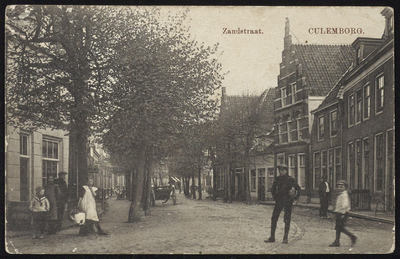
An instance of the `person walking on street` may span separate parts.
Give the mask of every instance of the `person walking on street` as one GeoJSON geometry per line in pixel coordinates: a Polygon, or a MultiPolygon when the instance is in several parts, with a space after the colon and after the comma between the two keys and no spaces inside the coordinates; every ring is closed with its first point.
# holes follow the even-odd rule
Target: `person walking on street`
{"type": "Polygon", "coordinates": [[[50,208],[48,218],[48,227],[47,234],[49,235],[56,234],[57,230],[56,227],[58,219],[57,214],[57,202],[60,198],[61,194],[60,190],[57,184],[54,183],[54,177],[53,175],[49,175],[47,180],[47,184],[44,188],[45,192],[45,195],[48,200],[50,204],[50,208]]]}
{"type": "Polygon", "coordinates": [[[322,178],[322,181],[319,186],[319,190],[320,206],[320,218],[324,219],[328,219],[328,215],[327,214],[331,195],[329,184],[327,181],[327,176],[324,174],[322,178]]]}
{"type": "Polygon", "coordinates": [[[94,232],[93,225],[97,227],[97,233],[100,235],[109,235],[101,229],[96,208],[96,203],[95,199],[97,188],[93,186],[93,179],[88,179],[87,185],[82,186],[79,191],[79,195],[80,199],[79,198],[78,206],[81,211],[85,213],[85,225],[80,226],[79,236],[86,236],[94,232]]]}
{"type": "Polygon", "coordinates": [[[347,215],[351,208],[350,205],[350,201],[347,189],[348,186],[346,181],[340,179],[337,184],[340,193],[338,195],[336,199],[335,207],[334,212],[336,215],[336,222],[335,226],[336,234],[336,238],[333,243],[328,246],[333,247],[340,247],[340,236],[342,232],[350,237],[352,247],[357,241],[357,237],[346,229],[346,223],[348,215],[347,215]]]}
{"type": "Polygon", "coordinates": [[[274,181],[271,190],[272,195],[275,202],[275,206],[272,214],[271,221],[271,234],[269,239],[265,240],[266,243],[275,242],[275,233],[279,216],[282,210],[284,210],[284,217],[285,227],[284,232],[283,243],[288,243],[288,237],[290,226],[293,201],[299,198],[301,189],[294,178],[288,175],[288,166],[285,164],[281,164],[277,166],[279,171],[279,175],[274,181]]]}
{"type": "Polygon", "coordinates": [[[59,232],[62,228],[62,222],[64,215],[65,207],[68,201],[69,195],[69,190],[67,186],[67,184],[65,180],[67,173],[65,172],[60,172],[59,174],[59,178],[54,180],[57,185],[59,186],[60,192],[60,196],[58,201],[57,202],[57,224],[56,228],[59,232]]]}
{"type": "Polygon", "coordinates": [[[45,196],[45,192],[43,188],[41,187],[37,187],[36,190],[36,197],[33,198],[30,203],[29,209],[32,211],[33,225],[35,233],[33,237],[34,239],[38,238],[43,239],[44,237],[45,228],[46,224],[46,218],[47,214],[50,209],[50,204],[48,200],[45,196]]]}

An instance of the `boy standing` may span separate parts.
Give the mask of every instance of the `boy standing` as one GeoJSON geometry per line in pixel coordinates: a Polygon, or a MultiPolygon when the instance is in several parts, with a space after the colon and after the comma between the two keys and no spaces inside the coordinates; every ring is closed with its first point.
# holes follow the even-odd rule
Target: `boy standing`
{"type": "Polygon", "coordinates": [[[328,246],[333,247],[340,247],[340,236],[341,232],[347,235],[351,238],[351,245],[356,244],[357,238],[354,234],[350,233],[346,228],[347,214],[351,209],[349,197],[347,189],[347,182],[343,180],[338,180],[337,186],[340,192],[336,200],[335,208],[334,212],[336,215],[336,223],[335,227],[336,233],[336,238],[333,243],[328,246]]]}
{"type": "Polygon", "coordinates": [[[30,204],[29,208],[32,212],[33,220],[33,224],[35,232],[33,239],[38,238],[43,239],[44,235],[46,220],[47,213],[50,209],[50,205],[48,200],[45,196],[45,192],[43,188],[41,187],[37,187],[36,190],[36,197],[33,198],[30,204]]]}

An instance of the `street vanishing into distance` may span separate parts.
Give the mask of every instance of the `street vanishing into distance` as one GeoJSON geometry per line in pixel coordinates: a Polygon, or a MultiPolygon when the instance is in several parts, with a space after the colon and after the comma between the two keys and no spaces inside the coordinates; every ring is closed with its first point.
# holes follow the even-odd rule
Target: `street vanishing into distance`
{"type": "Polygon", "coordinates": [[[102,227],[111,234],[107,236],[94,235],[87,237],[78,237],[79,227],[73,227],[62,230],[57,235],[47,236],[43,239],[31,239],[30,235],[6,239],[7,250],[11,253],[48,254],[195,254],[359,254],[388,254],[393,244],[394,234],[392,230],[393,225],[353,218],[349,218],[348,226],[358,238],[357,244],[352,248],[348,237],[344,235],[341,239],[341,247],[328,247],[335,237],[334,222],[334,217],[327,219],[319,219],[318,210],[299,207],[293,207],[291,227],[288,244],[282,244],[284,224],[282,215],[278,222],[275,243],[264,243],[265,239],[269,237],[270,222],[273,206],[256,204],[250,205],[243,203],[224,203],[220,200],[212,201],[208,199],[202,200],[196,200],[185,198],[183,194],[177,194],[177,205],[173,205],[172,200],[162,205],[162,201],[156,201],[156,207],[152,208],[151,215],[142,218],[140,222],[126,224],[130,201],[109,198],[107,211],[100,220],[102,227]]]}

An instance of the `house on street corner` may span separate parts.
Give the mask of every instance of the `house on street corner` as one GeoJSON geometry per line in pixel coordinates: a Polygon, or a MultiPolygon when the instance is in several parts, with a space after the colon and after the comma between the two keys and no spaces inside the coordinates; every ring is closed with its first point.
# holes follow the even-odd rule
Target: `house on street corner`
{"type": "Polygon", "coordinates": [[[357,38],[351,45],[353,50],[352,63],[347,72],[336,83],[318,108],[313,110],[313,123],[311,137],[312,169],[311,185],[313,190],[317,189],[322,176],[327,174],[330,184],[335,187],[337,181],[343,179],[347,181],[351,190],[352,209],[365,210],[371,209],[371,202],[381,211],[394,211],[394,98],[394,50],[393,11],[386,7],[381,13],[387,20],[382,38],[357,38]]]}

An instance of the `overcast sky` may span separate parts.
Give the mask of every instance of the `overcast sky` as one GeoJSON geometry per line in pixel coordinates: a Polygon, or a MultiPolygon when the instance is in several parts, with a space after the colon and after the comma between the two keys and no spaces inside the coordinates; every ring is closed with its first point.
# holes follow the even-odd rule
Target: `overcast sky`
{"type": "MultiPolygon", "coordinates": [[[[229,72],[222,84],[227,88],[227,95],[259,94],[267,88],[276,87],[283,44],[285,21],[286,16],[290,21],[290,27],[293,43],[312,44],[350,44],[358,37],[371,37],[380,38],[383,34],[385,19],[380,13],[384,7],[219,7],[189,7],[188,24],[191,28],[190,33],[200,42],[204,42],[207,46],[219,42],[219,52],[218,59],[222,64],[224,72],[229,72]],[[329,34],[310,34],[310,28],[361,28],[363,33],[354,35],[346,34],[339,35],[329,34]],[[224,27],[231,30],[244,29],[262,30],[263,34],[256,35],[246,34],[237,35],[223,34],[224,27]]],[[[167,6],[162,8],[180,9],[180,7],[167,6]]]]}

